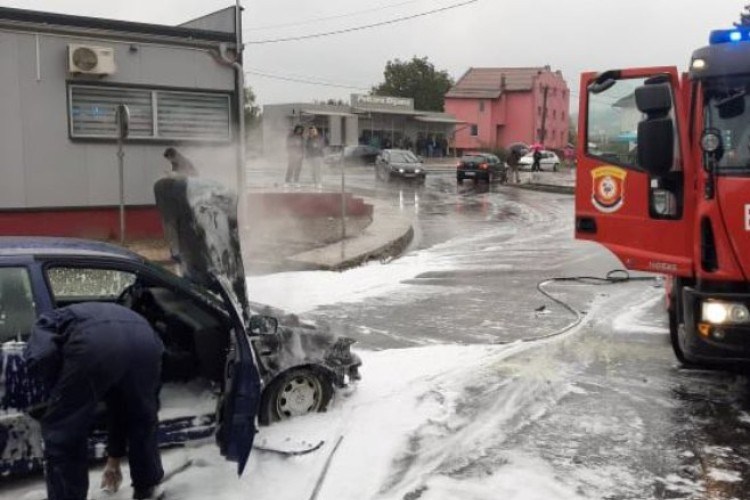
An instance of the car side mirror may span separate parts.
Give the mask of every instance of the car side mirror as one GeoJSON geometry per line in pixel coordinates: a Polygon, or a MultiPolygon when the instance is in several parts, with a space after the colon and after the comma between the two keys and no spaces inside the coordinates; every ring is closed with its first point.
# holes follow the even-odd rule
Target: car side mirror
{"type": "Polygon", "coordinates": [[[275,335],[278,330],[278,319],[272,316],[254,315],[249,318],[249,326],[250,334],[255,335],[275,335]]]}

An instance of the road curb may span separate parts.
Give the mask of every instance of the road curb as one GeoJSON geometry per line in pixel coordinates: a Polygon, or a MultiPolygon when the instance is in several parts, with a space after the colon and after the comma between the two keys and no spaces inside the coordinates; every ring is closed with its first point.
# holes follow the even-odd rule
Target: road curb
{"type": "Polygon", "coordinates": [[[566,194],[573,195],[575,192],[575,186],[565,186],[549,184],[532,183],[520,184],[514,184],[508,183],[507,186],[517,188],[537,191],[554,193],[561,194],[566,194]]]}
{"type": "Polygon", "coordinates": [[[373,200],[366,200],[375,205],[373,222],[360,235],[319,248],[294,255],[285,259],[285,267],[296,269],[340,271],[356,267],[372,260],[385,260],[400,256],[410,244],[414,235],[414,231],[411,219],[386,205],[373,200]]]}

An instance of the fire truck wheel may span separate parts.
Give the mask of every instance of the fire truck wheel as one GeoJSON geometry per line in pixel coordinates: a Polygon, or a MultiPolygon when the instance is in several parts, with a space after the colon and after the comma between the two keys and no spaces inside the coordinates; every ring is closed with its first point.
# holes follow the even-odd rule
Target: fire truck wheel
{"type": "Polygon", "coordinates": [[[668,310],[669,320],[670,339],[673,350],[676,357],[680,363],[685,368],[711,368],[707,365],[693,362],[686,359],[685,355],[680,343],[679,332],[680,325],[677,319],[677,315],[673,309],[668,310]]]}

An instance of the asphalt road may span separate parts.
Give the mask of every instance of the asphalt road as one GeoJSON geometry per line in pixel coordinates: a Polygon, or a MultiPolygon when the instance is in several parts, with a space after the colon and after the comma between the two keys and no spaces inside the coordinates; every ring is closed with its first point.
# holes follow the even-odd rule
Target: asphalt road
{"type": "MultiPolygon", "coordinates": [[[[562,336],[545,340],[478,378],[475,386],[457,411],[492,424],[500,400],[515,405],[515,417],[498,425],[495,453],[483,453],[461,458],[460,464],[441,464],[451,475],[474,475],[503,466],[504,456],[522,454],[541,459],[583,497],[615,499],[669,498],[700,499],[750,498],[750,384],[743,374],[680,369],[669,346],[661,283],[656,281],[604,286],[574,284],[551,285],[547,289],[585,314],[582,326],[562,336]],[[543,372],[546,383],[537,383],[543,372]]],[[[357,192],[387,201],[416,216],[416,239],[404,260],[425,270],[404,281],[393,293],[356,303],[317,308],[310,316],[358,340],[361,347],[379,349],[446,343],[477,344],[529,340],[561,330],[575,318],[535,290],[538,282],[555,276],[600,275],[621,266],[615,258],[598,245],[573,240],[573,197],[470,182],[458,187],[451,172],[431,175],[424,187],[397,184],[378,185],[368,170],[348,172],[348,185],[357,192]]]]}

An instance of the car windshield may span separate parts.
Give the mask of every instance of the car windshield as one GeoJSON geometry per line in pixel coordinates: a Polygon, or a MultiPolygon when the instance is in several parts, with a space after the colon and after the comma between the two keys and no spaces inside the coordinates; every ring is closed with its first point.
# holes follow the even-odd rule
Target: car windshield
{"type": "Polygon", "coordinates": [[[391,151],[390,156],[390,161],[394,163],[419,163],[419,159],[415,155],[409,151],[391,151]]]}
{"type": "Polygon", "coordinates": [[[722,142],[722,153],[718,163],[720,171],[728,172],[750,170],[750,83],[745,83],[741,81],[720,81],[707,85],[705,108],[704,107],[706,129],[718,129],[722,142]]]}

